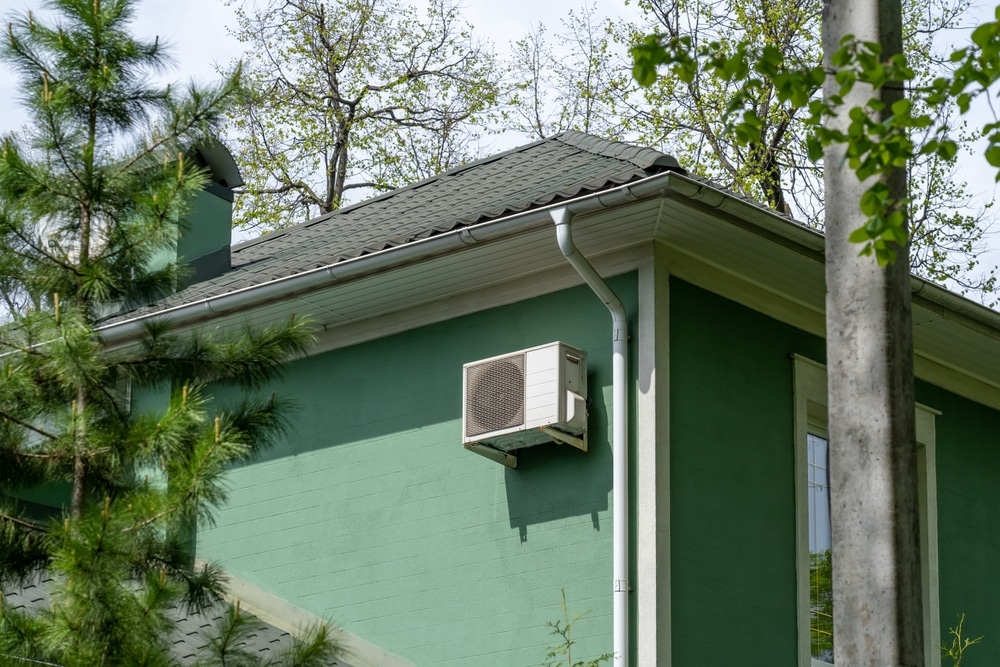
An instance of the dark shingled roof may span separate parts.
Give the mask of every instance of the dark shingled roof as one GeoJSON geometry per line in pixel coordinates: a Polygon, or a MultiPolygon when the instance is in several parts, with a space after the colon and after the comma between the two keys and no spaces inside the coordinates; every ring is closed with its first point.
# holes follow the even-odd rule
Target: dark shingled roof
{"type": "MultiPolygon", "coordinates": [[[[209,643],[206,637],[226,612],[226,605],[219,605],[203,613],[194,615],[186,614],[181,607],[173,607],[169,613],[177,622],[173,643],[172,653],[182,665],[195,663],[199,650],[209,643]]],[[[4,605],[9,609],[28,613],[51,607],[52,599],[47,585],[53,581],[50,577],[26,583],[20,587],[6,586],[1,590],[4,605]]],[[[252,616],[254,623],[253,631],[245,642],[237,647],[255,652],[263,659],[273,659],[292,644],[292,637],[289,633],[252,616]]],[[[328,667],[351,667],[347,662],[336,660],[328,667]]]]}
{"type": "Polygon", "coordinates": [[[142,314],[232,292],[463,227],[613,187],[663,171],[680,169],[675,159],[656,150],[606,140],[570,130],[556,136],[485,158],[275,233],[232,247],[232,269],[217,277],[193,285],[131,315],[142,314]]]}

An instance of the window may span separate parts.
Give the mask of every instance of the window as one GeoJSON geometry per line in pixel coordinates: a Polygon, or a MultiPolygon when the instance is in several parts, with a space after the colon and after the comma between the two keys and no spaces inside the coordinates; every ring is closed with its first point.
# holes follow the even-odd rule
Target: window
{"type": "MultiPolygon", "coordinates": [[[[817,667],[833,664],[832,640],[833,636],[830,545],[831,541],[830,523],[829,450],[827,442],[826,371],[824,366],[803,357],[794,356],[795,417],[795,469],[799,662],[800,667],[817,667]]],[[[935,455],[935,411],[918,404],[916,414],[920,492],[919,501],[921,540],[925,664],[931,667],[940,667],[940,631],[937,574],[937,543],[935,455]]]]}

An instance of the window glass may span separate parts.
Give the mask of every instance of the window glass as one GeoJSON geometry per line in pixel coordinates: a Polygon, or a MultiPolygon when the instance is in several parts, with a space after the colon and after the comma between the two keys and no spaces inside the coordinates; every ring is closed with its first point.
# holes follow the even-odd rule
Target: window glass
{"type": "MultiPolygon", "coordinates": [[[[795,455],[797,607],[798,611],[799,667],[820,667],[833,664],[832,580],[831,557],[831,492],[829,480],[830,456],[827,429],[827,371],[822,365],[794,354],[795,416],[795,455]]],[[[918,405],[916,411],[916,429],[920,486],[921,579],[924,617],[925,664],[929,667],[941,667],[938,576],[935,450],[935,418],[939,413],[926,406],[918,405]]]]}
{"type": "Polygon", "coordinates": [[[811,433],[807,435],[807,455],[809,534],[809,583],[810,645],[812,659],[826,663],[833,663],[833,637],[831,555],[831,540],[829,468],[829,448],[826,438],[811,433]]]}

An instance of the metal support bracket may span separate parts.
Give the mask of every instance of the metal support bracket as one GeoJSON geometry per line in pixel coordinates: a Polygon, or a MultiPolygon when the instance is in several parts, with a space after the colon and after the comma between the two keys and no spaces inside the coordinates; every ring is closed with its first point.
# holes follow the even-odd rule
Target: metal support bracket
{"type": "Polygon", "coordinates": [[[538,429],[559,444],[568,444],[584,452],[588,452],[588,447],[586,437],[575,436],[550,427],[542,426],[538,429]]]}
{"type": "Polygon", "coordinates": [[[487,445],[476,443],[467,443],[463,445],[467,450],[471,451],[510,468],[517,468],[517,457],[513,455],[493,448],[487,445]]]}

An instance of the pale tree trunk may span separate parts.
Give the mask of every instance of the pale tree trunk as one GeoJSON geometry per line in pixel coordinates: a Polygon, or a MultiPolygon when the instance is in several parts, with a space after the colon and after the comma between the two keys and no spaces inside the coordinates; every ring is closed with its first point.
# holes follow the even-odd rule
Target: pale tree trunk
{"type": "MultiPolygon", "coordinates": [[[[824,154],[826,199],[826,268],[833,579],[834,651],[837,667],[924,666],[920,571],[917,458],[914,417],[912,333],[907,249],[901,248],[894,264],[880,268],[872,256],[859,257],[860,246],[847,242],[851,231],[866,224],[858,205],[865,187],[843,161],[843,147],[833,145],[824,154]]],[[[826,0],[823,17],[823,44],[826,63],[845,35],[882,44],[884,58],[901,51],[900,0],[826,0]]],[[[842,113],[830,123],[846,130],[848,108],[865,104],[872,90],[859,84],[844,102],[842,113]]],[[[889,182],[899,195],[905,187],[905,173],[901,170],[889,182]]],[[[832,77],[828,77],[826,95],[836,90],[832,77]]],[[[882,97],[901,95],[898,86],[882,97]]]]}

